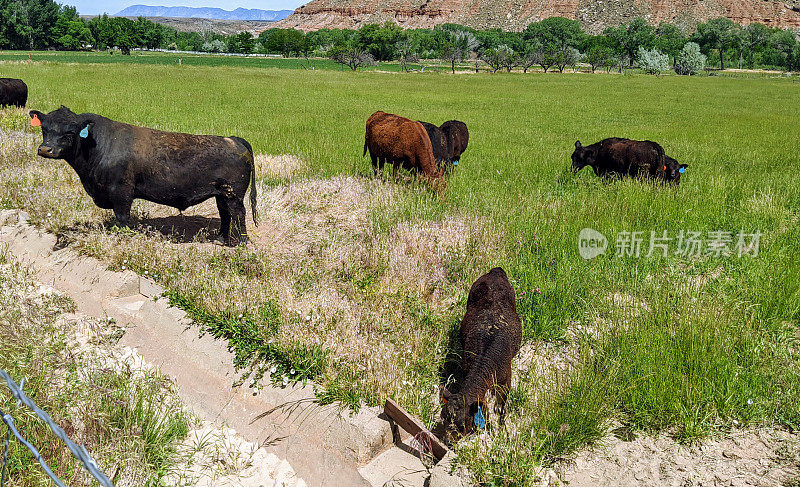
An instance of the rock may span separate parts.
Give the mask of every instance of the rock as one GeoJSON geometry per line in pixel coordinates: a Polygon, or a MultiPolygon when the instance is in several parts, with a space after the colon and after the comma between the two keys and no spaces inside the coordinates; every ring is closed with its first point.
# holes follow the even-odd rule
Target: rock
{"type": "Polygon", "coordinates": [[[725,15],[736,23],[745,25],[755,22],[785,29],[800,27],[800,14],[797,2],[788,3],[775,1],[745,0],[720,0],[712,4],[708,2],[630,2],[618,0],[608,1],[549,0],[521,3],[511,0],[431,0],[423,3],[407,1],[383,2],[376,0],[313,0],[299,8],[289,17],[277,22],[271,27],[316,30],[322,28],[337,28],[356,29],[365,24],[391,22],[399,24],[403,28],[430,28],[445,23],[455,23],[478,29],[497,28],[513,31],[522,31],[532,22],[556,16],[579,20],[583,28],[590,34],[599,34],[607,27],[629,22],[634,17],[643,17],[655,27],[664,21],[674,23],[684,28],[693,29],[698,22],[704,22],[725,15]]]}
{"type": "Polygon", "coordinates": [[[431,471],[428,487],[468,487],[470,484],[456,473],[451,473],[455,458],[455,454],[453,451],[449,451],[434,467],[431,471]]]}

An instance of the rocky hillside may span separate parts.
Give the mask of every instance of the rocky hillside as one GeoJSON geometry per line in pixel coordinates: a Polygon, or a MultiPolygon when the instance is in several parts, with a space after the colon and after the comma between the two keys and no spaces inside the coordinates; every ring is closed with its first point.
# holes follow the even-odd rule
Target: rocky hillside
{"type": "Polygon", "coordinates": [[[310,30],[325,28],[357,28],[366,23],[393,21],[405,28],[430,28],[441,23],[456,23],[482,29],[491,28],[520,31],[532,22],[553,16],[561,16],[579,20],[585,30],[591,33],[598,33],[608,26],[620,25],[636,17],[643,17],[655,25],[663,21],[672,22],[690,30],[699,22],[724,15],[737,23],[746,24],[757,22],[784,28],[800,28],[800,0],[313,0],[299,8],[289,17],[275,24],[276,27],[288,27],[310,30]]]}

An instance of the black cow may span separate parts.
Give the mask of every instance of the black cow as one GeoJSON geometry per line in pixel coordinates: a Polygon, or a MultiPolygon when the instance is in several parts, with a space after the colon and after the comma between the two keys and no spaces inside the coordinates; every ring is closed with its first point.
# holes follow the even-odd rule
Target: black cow
{"type": "Polygon", "coordinates": [[[425,129],[428,135],[432,145],[433,153],[437,166],[440,170],[444,170],[448,168],[451,161],[449,157],[449,153],[447,139],[443,131],[437,126],[427,122],[419,121],[425,129]]]}
{"type": "Polygon", "coordinates": [[[128,226],[132,201],[138,198],[184,210],[214,196],[221,219],[220,235],[228,245],[236,245],[246,237],[244,197],[249,186],[253,221],[257,223],[255,172],[253,153],[250,144],[242,138],[186,134],[166,132],[125,124],[92,113],[76,114],[64,106],[47,114],[37,111],[30,112],[33,125],[42,124],[43,142],[37,151],[41,157],[65,160],[77,173],[86,191],[100,208],[112,209],[119,225],[128,226]]]}
{"type": "Polygon", "coordinates": [[[10,78],[0,78],[0,107],[11,106],[23,107],[26,105],[28,96],[28,87],[22,80],[10,78]]]}
{"type": "Polygon", "coordinates": [[[451,120],[443,123],[440,128],[444,133],[448,143],[448,157],[454,167],[458,165],[461,156],[467,148],[469,140],[469,132],[465,123],[455,120],[451,120]]]}
{"type": "Polygon", "coordinates": [[[687,166],[678,164],[674,159],[666,155],[663,148],[655,142],[649,141],[641,141],[612,137],[588,146],[584,146],[577,140],[572,157],[572,171],[577,172],[586,166],[591,166],[596,175],[604,177],[639,177],[653,179],[658,179],[679,184],[680,175],[687,166]]]}
{"type": "Polygon", "coordinates": [[[491,389],[495,395],[500,412],[500,421],[504,418],[507,395],[511,386],[512,360],[520,349],[522,333],[521,322],[517,311],[515,293],[503,268],[494,268],[475,282],[469,291],[466,312],[461,323],[460,334],[463,352],[461,365],[464,378],[460,391],[454,394],[445,389],[441,390],[443,403],[441,417],[445,432],[445,441],[451,445],[462,436],[470,433],[477,423],[484,422],[488,412],[486,406],[486,393],[491,389]]]}

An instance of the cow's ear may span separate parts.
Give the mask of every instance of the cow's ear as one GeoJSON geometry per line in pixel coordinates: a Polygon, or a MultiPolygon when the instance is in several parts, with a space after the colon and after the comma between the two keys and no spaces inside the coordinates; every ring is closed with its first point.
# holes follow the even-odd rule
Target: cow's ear
{"type": "Polygon", "coordinates": [[[579,140],[576,140],[575,144],[575,148],[578,149],[579,149],[583,146],[582,145],[579,140]]]}
{"type": "Polygon", "coordinates": [[[442,403],[446,404],[450,399],[451,398],[451,394],[445,387],[441,386],[440,387],[440,396],[442,403]]]}
{"type": "Polygon", "coordinates": [[[94,122],[90,120],[83,123],[81,131],[79,132],[79,136],[84,139],[88,139],[91,135],[94,124],[94,122]]]}
{"type": "Polygon", "coordinates": [[[42,122],[41,121],[44,116],[45,115],[40,112],[35,110],[33,110],[28,113],[31,119],[30,125],[34,127],[38,127],[41,126],[42,122]]]}

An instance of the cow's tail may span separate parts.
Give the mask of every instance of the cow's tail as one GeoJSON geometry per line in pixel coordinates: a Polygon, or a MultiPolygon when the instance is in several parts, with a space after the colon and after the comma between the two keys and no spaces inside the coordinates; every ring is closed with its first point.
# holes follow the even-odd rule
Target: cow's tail
{"type": "Polygon", "coordinates": [[[366,135],[365,137],[364,146],[362,155],[362,159],[366,155],[368,147],[367,144],[366,135]]]}
{"type": "Polygon", "coordinates": [[[246,148],[248,150],[250,166],[250,183],[250,199],[252,216],[254,224],[258,225],[257,208],[257,190],[255,165],[253,149],[249,142],[242,138],[236,137],[246,148]]]}

